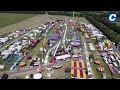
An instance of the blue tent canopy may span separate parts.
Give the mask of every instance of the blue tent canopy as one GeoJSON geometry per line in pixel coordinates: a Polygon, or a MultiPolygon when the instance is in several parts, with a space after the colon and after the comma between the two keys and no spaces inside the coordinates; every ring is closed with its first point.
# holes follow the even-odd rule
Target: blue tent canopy
{"type": "Polygon", "coordinates": [[[80,42],[80,37],[75,37],[74,36],[73,41],[77,41],[80,42]]]}
{"type": "Polygon", "coordinates": [[[54,34],[48,38],[50,39],[48,40],[56,40],[56,41],[60,39],[60,37],[61,39],[60,34],[54,34]]]}

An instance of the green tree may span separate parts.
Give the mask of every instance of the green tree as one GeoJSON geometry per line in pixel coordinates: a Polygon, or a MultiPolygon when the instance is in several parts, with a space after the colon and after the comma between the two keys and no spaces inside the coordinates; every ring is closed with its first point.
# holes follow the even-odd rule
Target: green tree
{"type": "Polygon", "coordinates": [[[89,59],[93,59],[94,61],[95,56],[94,58],[94,54],[90,54],[89,57],[89,59]]]}
{"type": "MultiPolygon", "coordinates": [[[[91,16],[87,16],[86,14],[85,18],[89,20],[95,27],[96,25],[96,29],[97,27],[102,33],[103,31],[104,36],[105,34],[107,38],[116,43],[120,42],[119,41],[118,39],[120,38],[120,35],[118,35],[118,31],[120,31],[120,29],[115,32],[115,30],[113,30],[108,27],[104,25],[106,22],[109,26],[110,24],[105,21],[103,25],[103,23],[99,22],[104,20],[97,18],[97,19],[91,16]],[[117,39],[116,37],[117,35],[117,39]],[[97,22],[97,20],[98,20],[98,21],[97,22]]],[[[112,27],[114,26],[113,24],[112,27]]]]}

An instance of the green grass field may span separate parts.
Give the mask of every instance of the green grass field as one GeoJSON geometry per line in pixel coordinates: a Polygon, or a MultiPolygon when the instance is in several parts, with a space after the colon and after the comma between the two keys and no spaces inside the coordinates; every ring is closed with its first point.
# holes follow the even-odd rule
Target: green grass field
{"type": "Polygon", "coordinates": [[[36,15],[37,14],[22,14],[8,13],[0,13],[0,28],[8,25],[15,24],[16,23],[24,20],[32,17],[36,15]]]}
{"type": "MultiPolygon", "coordinates": [[[[18,22],[25,20],[32,17],[36,15],[39,15],[37,14],[27,14],[17,13],[19,14],[15,13],[0,13],[0,28],[6,26],[17,23],[18,22]]],[[[53,15],[48,15],[50,19],[51,19],[55,18],[53,19],[57,18],[55,19],[60,18],[66,17],[68,16],[53,15]]],[[[85,21],[87,20],[83,20],[86,18],[79,18],[79,19],[80,20],[85,21]]],[[[78,18],[79,17],[75,17],[75,20],[78,19],[78,18]]],[[[72,17],[69,17],[67,18],[71,18],[72,20],[72,17]]]]}

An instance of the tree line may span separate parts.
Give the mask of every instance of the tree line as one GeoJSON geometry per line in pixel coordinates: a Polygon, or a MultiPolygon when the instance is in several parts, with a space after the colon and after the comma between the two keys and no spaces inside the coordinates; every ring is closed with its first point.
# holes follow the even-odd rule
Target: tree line
{"type": "Polygon", "coordinates": [[[85,18],[89,20],[92,24],[102,32],[103,32],[104,36],[105,34],[108,39],[109,37],[109,39],[117,44],[118,44],[118,43],[120,40],[120,35],[119,34],[115,32],[111,29],[100,22],[95,19],[94,17],[86,15],[85,18]]]}
{"type": "MultiPolygon", "coordinates": [[[[46,12],[46,11],[0,11],[0,13],[13,13],[22,14],[20,13],[25,14],[46,14],[46,12]]],[[[69,16],[73,16],[73,12],[69,11],[47,11],[47,13],[50,15],[62,15],[69,16]]],[[[78,17],[83,15],[81,14],[80,13],[75,11],[74,16],[76,17],[77,16],[78,17]]]]}
{"type": "Polygon", "coordinates": [[[120,33],[120,26],[117,26],[116,23],[112,23],[108,21],[107,21],[105,17],[99,18],[100,17],[95,17],[96,20],[102,23],[108,27],[110,27],[108,28],[113,30],[113,31],[118,33],[119,35],[120,33]]]}

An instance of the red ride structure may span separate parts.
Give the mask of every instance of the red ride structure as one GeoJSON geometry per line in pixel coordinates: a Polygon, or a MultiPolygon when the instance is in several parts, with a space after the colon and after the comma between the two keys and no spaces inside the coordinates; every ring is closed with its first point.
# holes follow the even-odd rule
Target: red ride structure
{"type": "Polygon", "coordinates": [[[31,42],[30,46],[33,47],[37,44],[37,40],[33,39],[29,41],[31,42]]]}

